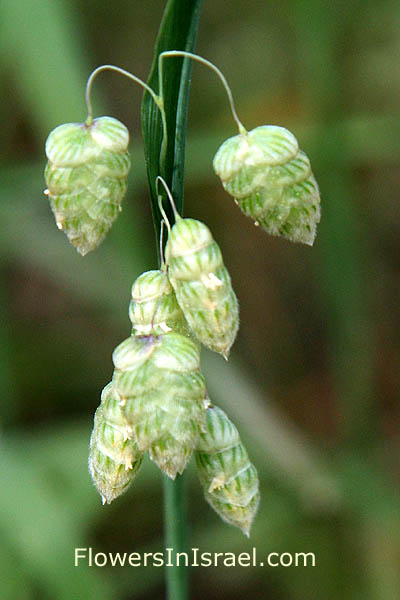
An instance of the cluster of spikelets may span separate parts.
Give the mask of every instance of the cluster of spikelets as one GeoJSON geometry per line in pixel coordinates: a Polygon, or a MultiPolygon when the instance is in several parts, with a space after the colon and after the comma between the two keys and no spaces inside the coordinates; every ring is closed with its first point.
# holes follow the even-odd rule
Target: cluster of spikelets
{"type": "MultiPolygon", "coordinates": [[[[115,118],[102,117],[87,123],[72,123],[61,125],[51,132],[46,143],[47,164],[45,174],[49,199],[58,227],[66,233],[71,242],[83,256],[97,247],[102,241],[121,209],[121,203],[127,188],[126,181],[130,166],[128,150],[129,134],[127,128],[115,118]]],[[[312,173],[309,159],[300,149],[294,135],[283,127],[266,125],[255,128],[249,132],[244,131],[224,142],[214,157],[213,166],[226,191],[233,196],[242,211],[270,234],[284,237],[292,241],[313,245],[320,216],[320,197],[317,183],[312,173]]],[[[185,300],[188,306],[192,303],[196,293],[194,288],[185,300]]],[[[204,231],[200,228],[192,234],[198,236],[199,244],[204,231]]],[[[214,256],[209,257],[217,263],[220,258],[217,251],[214,256]]],[[[179,258],[174,256],[176,268],[179,272],[179,258]]],[[[179,294],[184,295],[183,286],[179,286],[179,294]]],[[[180,274],[179,280],[184,282],[184,274],[180,274]]],[[[209,290],[214,282],[209,280],[209,290]]],[[[207,238],[204,243],[211,244],[207,238]]]]}
{"type": "MultiPolygon", "coordinates": [[[[172,479],[183,472],[193,454],[206,499],[223,520],[238,527],[248,536],[259,502],[259,487],[256,469],[251,463],[236,428],[225,413],[210,402],[200,364],[201,344],[227,358],[239,326],[238,304],[220,249],[207,226],[196,220],[183,218],[175,212],[175,223],[172,228],[166,223],[169,232],[162,269],[143,273],[133,284],[129,314],[132,325],[132,334],[116,348],[113,353],[114,371],[112,380],[103,390],[90,441],[89,470],[104,503],[109,503],[125,491],[138,473],[145,453],[172,479]]],[[[123,124],[111,117],[89,118],[86,122],[61,125],[51,132],[46,143],[47,165],[45,171],[48,197],[59,229],[63,230],[81,255],[85,255],[100,244],[120,211],[130,165],[128,150],[129,132],[123,124]]],[[[214,158],[213,166],[225,189],[245,213],[270,234],[312,245],[320,217],[320,195],[307,155],[301,151],[293,134],[281,127],[265,125],[248,132],[240,125],[240,133],[224,142],[214,158]]]]}
{"type": "Polygon", "coordinates": [[[148,452],[150,457],[164,473],[173,479],[183,472],[194,452],[200,481],[207,500],[224,520],[238,527],[248,535],[258,504],[259,495],[257,471],[249,461],[236,429],[223,411],[211,405],[207,393],[205,380],[200,370],[200,342],[227,357],[238,330],[238,304],[218,246],[206,225],[198,221],[178,217],[170,232],[166,248],[166,264],[159,270],[145,272],[133,283],[129,313],[133,333],[114,350],[113,359],[115,369],[112,380],[103,391],[101,403],[97,410],[90,444],[89,467],[94,482],[105,503],[110,502],[124,492],[139,470],[144,453],[148,452]]]}

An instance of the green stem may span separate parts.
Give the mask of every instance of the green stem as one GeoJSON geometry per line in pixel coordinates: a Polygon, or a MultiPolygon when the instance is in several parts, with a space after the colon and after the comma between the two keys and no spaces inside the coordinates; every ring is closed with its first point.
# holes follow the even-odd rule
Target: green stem
{"type": "MultiPolygon", "coordinates": [[[[191,61],[186,58],[173,61],[165,66],[161,85],[158,71],[159,57],[162,52],[174,50],[179,51],[192,52],[195,46],[202,0],[168,0],[157,39],[153,64],[147,84],[161,100],[164,111],[160,114],[150,93],[145,93],[142,106],[142,129],[147,171],[151,197],[157,244],[160,238],[162,217],[159,207],[159,183],[163,182],[171,191],[178,213],[183,214],[183,190],[186,132],[191,70],[191,61]],[[164,133],[166,127],[167,138],[164,133]]],[[[178,476],[174,482],[164,476],[164,504],[166,547],[173,549],[173,553],[186,551],[186,526],[185,493],[182,476],[178,476]]],[[[167,596],[169,600],[188,600],[188,569],[184,565],[167,567],[166,574],[167,596]]],[[[176,218],[169,202],[165,206],[166,220],[173,224],[176,218]]]]}
{"type": "MultiPolygon", "coordinates": [[[[155,93],[163,104],[167,134],[167,144],[163,129],[162,116],[149,93],[145,92],[142,107],[142,129],[147,171],[151,197],[154,222],[157,244],[159,239],[161,218],[155,182],[158,176],[162,176],[173,196],[178,212],[182,214],[187,115],[192,61],[183,57],[168,62],[163,69],[163,81],[161,91],[158,67],[159,56],[162,52],[174,50],[179,51],[192,52],[195,45],[202,0],[169,0],[166,6],[157,39],[153,64],[147,84],[155,93]]],[[[165,207],[169,221],[172,225],[174,221],[173,212],[168,202],[165,207]]]]}
{"type": "MultiPolygon", "coordinates": [[[[177,477],[175,482],[165,476],[163,477],[164,491],[164,531],[166,548],[172,548],[172,563],[176,564],[175,558],[177,553],[184,552],[187,548],[187,533],[186,500],[184,475],[177,477]]],[[[167,566],[165,570],[166,574],[167,596],[168,600],[187,600],[188,596],[188,567],[184,566],[184,562],[181,562],[181,566],[167,566]]]]}

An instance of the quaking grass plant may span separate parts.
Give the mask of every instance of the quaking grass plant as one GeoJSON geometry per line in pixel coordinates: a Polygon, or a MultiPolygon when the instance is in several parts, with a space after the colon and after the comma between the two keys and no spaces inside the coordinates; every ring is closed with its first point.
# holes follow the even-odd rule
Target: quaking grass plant
{"type": "MultiPolygon", "coordinates": [[[[248,132],[238,118],[230,88],[223,74],[215,65],[193,53],[200,10],[200,1],[169,0],[157,42],[153,67],[148,83],[114,65],[99,66],[89,77],[86,90],[88,116],[85,122],[61,125],[51,132],[46,143],[48,162],[45,172],[48,196],[58,226],[82,255],[95,249],[103,240],[121,208],[130,164],[128,151],[129,135],[127,128],[114,117],[93,117],[91,101],[92,84],[98,75],[107,70],[122,74],[145,89],[142,114],[143,133],[151,199],[160,260],[159,268],[141,274],[133,284],[129,312],[132,328],[130,335],[113,352],[114,375],[103,391],[90,442],[89,471],[104,504],[112,502],[132,484],[146,453],[165,475],[166,544],[178,552],[184,550],[184,516],[182,476],[190,458],[195,455],[199,479],[206,499],[222,519],[248,535],[260,500],[257,470],[250,460],[236,427],[225,413],[211,402],[200,363],[201,345],[221,354],[227,360],[239,327],[238,301],[219,246],[206,224],[182,216],[184,155],[191,62],[196,60],[211,69],[223,83],[239,133],[222,144],[214,159],[214,168],[224,187],[245,213],[270,234],[312,245],[320,213],[319,191],[307,157],[300,149],[294,135],[279,125],[262,125],[248,132]],[[164,227],[167,232],[165,253],[163,235],[164,227]]],[[[167,583],[169,598],[176,600],[187,598],[187,577],[183,567],[168,570],[167,583]]]]}

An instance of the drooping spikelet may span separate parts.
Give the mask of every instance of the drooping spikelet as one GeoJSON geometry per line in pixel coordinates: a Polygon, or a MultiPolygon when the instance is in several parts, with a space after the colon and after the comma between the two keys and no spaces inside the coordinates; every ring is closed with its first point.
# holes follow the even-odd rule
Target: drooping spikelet
{"type": "Polygon", "coordinates": [[[238,304],[236,296],[232,288],[230,276],[224,265],[220,249],[207,226],[199,221],[192,219],[183,219],[177,215],[176,222],[170,231],[166,248],[166,262],[168,266],[168,274],[179,304],[190,327],[201,342],[210,349],[220,353],[226,358],[235,339],[239,324],[238,304]]]}
{"type": "Polygon", "coordinates": [[[135,281],[132,287],[131,300],[129,307],[129,316],[132,323],[134,335],[161,335],[173,331],[190,337],[192,335],[187,322],[177,301],[175,293],[168,278],[165,267],[160,270],[153,270],[142,273],[135,281]]]}
{"type": "Polygon", "coordinates": [[[113,384],[122,400],[123,406],[122,410],[132,430],[140,452],[149,451],[150,457],[168,476],[174,479],[177,473],[182,473],[198,440],[198,436],[203,427],[206,391],[204,378],[200,372],[199,348],[188,338],[180,334],[172,332],[162,335],[132,336],[120,344],[113,353],[114,368],[113,384]]]}
{"type": "Polygon", "coordinates": [[[245,535],[249,536],[250,529],[259,505],[259,485],[257,471],[249,460],[246,450],[242,443],[237,429],[222,410],[215,406],[211,406],[206,410],[205,427],[205,432],[201,433],[195,454],[198,473],[206,499],[223,520],[241,529],[245,535]]]}
{"type": "Polygon", "coordinates": [[[142,455],[132,437],[132,430],[121,411],[121,399],[112,384],[110,382],[103,390],[100,405],[95,413],[94,426],[90,440],[89,463],[89,470],[94,483],[102,498],[103,503],[110,503],[124,492],[134,479],[142,463],[142,455]]]}
{"type": "Polygon", "coordinates": [[[258,127],[247,133],[242,133],[226,140],[216,153],[213,163],[215,172],[219,176],[226,191],[233,196],[243,212],[269,233],[273,235],[282,236],[292,241],[312,245],[315,238],[317,225],[320,219],[320,198],[318,186],[312,173],[310,163],[305,153],[300,150],[296,139],[292,133],[282,127],[268,125],[258,127]]]}
{"type": "Polygon", "coordinates": [[[46,153],[48,160],[45,171],[48,195],[58,228],[64,231],[70,241],[77,249],[80,254],[84,255],[96,248],[102,241],[121,209],[121,203],[127,188],[126,180],[130,166],[130,159],[127,150],[129,139],[129,132],[122,123],[111,117],[101,117],[93,120],[91,124],[71,123],[60,125],[51,132],[46,142],[46,153]]]}

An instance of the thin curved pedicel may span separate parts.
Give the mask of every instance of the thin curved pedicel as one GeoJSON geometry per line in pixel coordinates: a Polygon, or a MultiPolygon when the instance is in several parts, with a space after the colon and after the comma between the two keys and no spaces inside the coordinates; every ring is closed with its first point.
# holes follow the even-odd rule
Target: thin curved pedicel
{"type": "Polygon", "coordinates": [[[316,229],[320,219],[320,197],[318,187],[313,177],[308,159],[299,149],[295,136],[283,127],[266,125],[247,131],[238,117],[230,87],[224,75],[214,64],[200,56],[186,51],[172,50],[159,54],[159,87],[162,96],[163,82],[163,60],[172,57],[185,57],[205,65],[216,73],[225,89],[228,97],[233,118],[240,133],[222,144],[214,159],[214,169],[222,181],[224,187],[235,199],[244,212],[255,220],[255,224],[260,226],[272,235],[282,236],[292,241],[312,245],[316,235],[316,229]],[[257,206],[257,213],[252,213],[252,206],[255,202],[257,206]]]}

